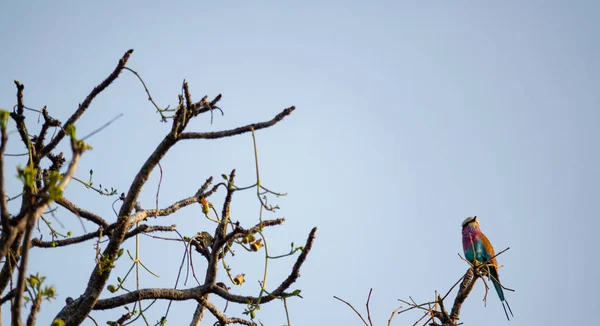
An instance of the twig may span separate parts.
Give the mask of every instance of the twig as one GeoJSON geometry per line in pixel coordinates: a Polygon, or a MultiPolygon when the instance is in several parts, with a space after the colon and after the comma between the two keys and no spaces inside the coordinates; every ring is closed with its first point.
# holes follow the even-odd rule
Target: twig
{"type": "Polygon", "coordinates": [[[369,292],[368,298],[366,303],[366,307],[368,319],[370,326],[374,326],[373,325],[371,318],[370,309],[369,304],[372,292],[372,287],[369,292]]]}
{"type": "Polygon", "coordinates": [[[390,326],[393,318],[394,318],[398,310],[399,310],[403,307],[401,306],[397,307],[399,308],[394,309],[392,313],[391,314],[390,318],[388,320],[388,326],[390,326]]]}
{"type": "Polygon", "coordinates": [[[132,69],[131,69],[127,67],[122,68],[131,72],[139,79],[143,86],[145,91],[148,96],[148,100],[153,104],[156,109],[160,114],[162,119],[162,121],[166,121],[167,117],[163,115],[163,111],[167,110],[166,109],[164,110],[159,107],[155,102],[152,97],[144,81],[138,73],[132,69]]]}
{"type": "Polygon", "coordinates": [[[360,318],[361,319],[365,326],[369,326],[369,325],[362,316],[353,306],[353,305],[346,301],[336,296],[332,296],[336,299],[344,303],[350,307],[360,318]]]}
{"type": "Polygon", "coordinates": [[[123,113],[120,113],[120,114],[113,118],[103,125],[82,138],[80,139],[83,140],[83,141],[91,137],[97,133],[101,131],[117,120],[123,116],[123,113]]]}
{"type": "Polygon", "coordinates": [[[283,301],[285,312],[286,314],[287,326],[291,326],[290,318],[288,309],[287,305],[287,301],[285,297],[284,296],[283,301]]]}

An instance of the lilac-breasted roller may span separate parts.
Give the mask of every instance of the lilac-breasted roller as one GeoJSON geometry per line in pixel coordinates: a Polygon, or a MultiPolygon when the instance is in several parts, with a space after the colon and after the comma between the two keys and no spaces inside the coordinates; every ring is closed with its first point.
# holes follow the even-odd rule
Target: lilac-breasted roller
{"type": "Polygon", "coordinates": [[[480,229],[477,216],[469,217],[462,222],[462,241],[465,258],[473,264],[480,264],[486,262],[489,264],[489,272],[488,279],[491,279],[495,289],[502,303],[507,319],[510,319],[506,310],[506,306],[514,318],[514,316],[508,303],[505,298],[503,290],[499,280],[498,271],[498,266],[493,247],[488,238],[484,235],[480,229]]]}

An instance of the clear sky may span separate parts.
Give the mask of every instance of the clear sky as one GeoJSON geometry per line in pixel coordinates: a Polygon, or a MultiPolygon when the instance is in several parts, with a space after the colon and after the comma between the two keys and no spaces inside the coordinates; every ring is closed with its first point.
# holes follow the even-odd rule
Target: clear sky
{"type": "MultiPolygon", "coordinates": [[[[302,288],[303,298],[288,301],[292,325],[361,325],[360,321],[348,307],[332,298],[335,294],[355,304],[362,312],[369,288],[373,288],[371,310],[374,323],[385,324],[399,299],[432,300],[435,290],[445,292],[469,267],[456,254],[462,252],[460,226],[466,216],[479,215],[482,228],[497,249],[512,248],[499,257],[501,281],[516,292],[506,294],[515,316],[510,325],[559,325],[588,323],[597,295],[597,238],[599,205],[600,71],[599,23],[600,5],[595,1],[431,1],[423,2],[273,1],[208,4],[199,1],[7,2],[0,3],[0,107],[9,108],[16,104],[14,78],[25,84],[25,104],[36,109],[46,105],[53,116],[64,121],[95,85],[105,78],[128,48],[136,49],[128,65],[142,75],[160,106],[175,105],[184,78],[196,99],[222,93],[223,117],[217,115],[212,126],[207,115],[196,120],[188,129],[196,131],[218,130],[269,119],[284,108],[295,105],[298,109],[281,124],[257,134],[262,182],[268,187],[290,194],[275,201],[283,208],[271,217],[287,217],[285,226],[267,231],[271,251],[285,253],[291,241],[302,244],[311,227],[319,226],[315,245],[294,288],[302,288]]],[[[123,112],[123,117],[89,140],[95,149],[84,155],[77,177],[86,179],[93,168],[95,182],[126,191],[135,172],[170,128],[160,120],[133,74],[125,73],[96,100],[77,126],[82,136],[123,112]]],[[[181,143],[164,159],[160,206],[193,194],[205,179],[237,168],[239,184],[251,184],[255,178],[251,136],[246,135],[235,138],[181,143]]],[[[34,249],[30,272],[41,271],[58,289],[58,300],[42,306],[39,324],[48,324],[67,298],[79,296],[94,265],[92,241],[74,248],[34,249]]],[[[143,237],[142,259],[160,278],[142,275],[142,287],[172,287],[183,252],[182,246],[143,237]]],[[[507,325],[498,297],[491,295],[483,307],[484,285],[478,284],[462,309],[461,320],[467,325],[507,325]]],[[[247,283],[235,290],[248,294],[257,294],[263,255],[240,254],[230,261],[235,271],[246,272],[247,283]]],[[[112,198],[100,197],[73,182],[64,195],[112,221],[112,198]]],[[[210,226],[196,205],[171,217],[149,221],[161,225],[176,224],[186,236],[210,226]]],[[[251,192],[237,195],[231,217],[246,226],[257,223],[259,209],[251,192]]],[[[257,316],[266,325],[286,324],[281,302],[265,306],[257,316]]],[[[169,316],[170,325],[188,324],[195,304],[177,304],[169,316]]],[[[271,289],[286,277],[293,259],[272,262],[269,283],[271,289]]],[[[142,206],[152,207],[159,175],[154,173],[141,197],[142,206]]],[[[56,217],[77,235],[83,232],[78,220],[60,209],[56,217]]],[[[18,194],[18,184],[11,171],[21,160],[15,157],[7,160],[9,188],[18,194]]],[[[393,325],[410,325],[421,316],[416,313],[396,316],[393,325]]],[[[99,323],[119,318],[124,309],[107,313],[93,312],[99,323]]],[[[123,257],[111,280],[124,273],[130,263],[123,257]]],[[[164,313],[164,303],[148,314],[152,323],[164,313]]],[[[24,152],[13,133],[8,152],[24,152]]],[[[201,259],[197,257],[195,270],[203,279],[201,259]]],[[[37,118],[33,113],[28,122],[34,126],[37,118]]],[[[228,314],[242,311],[230,305],[228,314]]]]}

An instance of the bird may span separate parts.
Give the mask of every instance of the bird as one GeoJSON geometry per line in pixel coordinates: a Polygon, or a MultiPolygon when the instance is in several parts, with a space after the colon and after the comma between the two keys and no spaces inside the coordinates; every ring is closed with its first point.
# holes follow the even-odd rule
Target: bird
{"type": "Polygon", "coordinates": [[[480,231],[479,222],[477,216],[465,218],[462,224],[462,241],[464,253],[467,260],[475,265],[487,262],[489,272],[488,277],[492,282],[504,309],[507,319],[510,320],[506,308],[507,306],[511,316],[514,316],[506,298],[498,276],[498,266],[493,247],[491,243],[485,235],[480,231]]]}

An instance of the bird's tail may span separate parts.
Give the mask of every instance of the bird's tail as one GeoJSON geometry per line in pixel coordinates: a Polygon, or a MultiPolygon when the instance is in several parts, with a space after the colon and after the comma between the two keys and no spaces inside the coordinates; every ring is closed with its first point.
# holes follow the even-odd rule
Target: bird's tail
{"type": "Polygon", "coordinates": [[[491,280],[498,295],[500,300],[501,300],[505,314],[508,320],[510,320],[508,314],[509,311],[510,313],[513,318],[514,316],[508,302],[509,301],[506,301],[502,287],[499,281],[498,272],[497,274],[497,269],[491,266],[490,271],[491,280]],[[508,308],[508,312],[507,311],[507,306],[508,308]]]}

